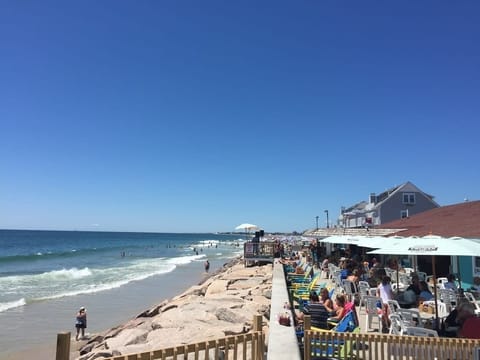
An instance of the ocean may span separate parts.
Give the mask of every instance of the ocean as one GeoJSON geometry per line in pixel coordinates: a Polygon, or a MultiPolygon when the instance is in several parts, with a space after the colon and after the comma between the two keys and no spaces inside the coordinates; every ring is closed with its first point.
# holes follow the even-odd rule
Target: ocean
{"type": "Polygon", "coordinates": [[[214,271],[230,260],[243,252],[243,236],[235,234],[122,233],[118,232],[48,231],[0,230],[0,359],[5,359],[7,355],[50,342],[55,349],[56,333],[67,330],[73,332],[73,317],[79,306],[86,306],[89,316],[87,332],[99,332],[127,320],[143,310],[177,294],[200,281],[205,275],[203,264],[207,258],[211,264],[210,271],[214,271]]]}

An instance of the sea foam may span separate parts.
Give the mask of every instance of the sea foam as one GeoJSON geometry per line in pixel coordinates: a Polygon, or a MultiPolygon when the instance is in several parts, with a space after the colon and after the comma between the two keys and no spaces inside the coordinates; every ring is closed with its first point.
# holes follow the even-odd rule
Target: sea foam
{"type": "Polygon", "coordinates": [[[0,312],[2,312],[13,308],[20,307],[26,305],[26,302],[24,298],[21,298],[21,299],[14,301],[10,302],[0,303],[0,312]]]}

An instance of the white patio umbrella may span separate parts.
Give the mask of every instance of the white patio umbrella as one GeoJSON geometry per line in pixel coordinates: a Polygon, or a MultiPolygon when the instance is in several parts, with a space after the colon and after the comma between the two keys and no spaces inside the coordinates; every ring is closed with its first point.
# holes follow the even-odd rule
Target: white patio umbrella
{"type": "Polygon", "coordinates": [[[376,237],[360,236],[338,235],[335,235],[324,238],[319,242],[321,243],[342,244],[355,245],[362,247],[379,248],[382,244],[382,240],[385,240],[387,238],[376,237]]]}
{"type": "Polygon", "coordinates": [[[239,230],[245,230],[245,234],[246,238],[245,240],[249,240],[247,239],[247,235],[249,231],[260,230],[260,229],[257,225],[246,223],[244,223],[239,225],[234,229],[239,230]]]}
{"type": "Polygon", "coordinates": [[[385,242],[383,247],[367,252],[370,254],[405,255],[423,255],[432,256],[432,270],[434,285],[434,290],[436,314],[438,325],[437,292],[436,279],[435,260],[436,256],[475,256],[480,254],[480,241],[458,237],[448,238],[432,235],[421,237],[408,237],[402,238],[398,237],[391,241],[385,242]]]}

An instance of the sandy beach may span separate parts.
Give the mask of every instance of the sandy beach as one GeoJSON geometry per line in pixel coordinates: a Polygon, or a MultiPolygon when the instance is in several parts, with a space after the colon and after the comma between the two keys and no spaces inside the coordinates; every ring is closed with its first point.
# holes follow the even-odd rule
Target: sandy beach
{"type": "Polygon", "coordinates": [[[264,315],[264,331],[268,329],[272,280],[272,264],[245,268],[242,261],[236,259],[196,285],[192,286],[179,295],[146,309],[133,318],[119,326],[114,327],[97,334],[91,334],[87,341],[72,342],[72,359],[77,358],[82,360],[95,359],[154,350],[219,338],[231,335],[248,332],[253,326],[252,322],[254,315],[264,315]]]}
{"type": "Polygon", "coordinates": [[[86,306],[88,314],[88,323],[87,334],[99,333],[113,327],[126,322],[147,309],[152,307],[183,292],[188,288],[203,281],[225,264],[227,260],[211,261],[211,269],[209,275],[203,271],[203,262],[193,262],[179,267],[173,272],[156,276],[137,282],[133,282],[125,286],[107,291],[73,297],[60,298],[50,301],[43,301],[2,313],[2,327],[0,327],[0,360],[17,360],[29,358],[28,354],[35,354],[35,359],[48,360],[55,358],[56,337],[58,333],[68,331],[75,334],[74,318],[79,306],[86,306]]]}
{"type": "MultiPolygon", "coordinates": [[[[271,288],[272,264],[260,267],[244,268],[243,263],[236,264],[230,263],[224,268],[225,262],[211,263],[211,270],[209,274],[198,270],[202,263],[193,263],[180,269],[173,274],[167,274],[104,293],[101,293],[75,301],[87,307],[88,315],[87,337],[91,339],[97,334],[107,334],[113,329],[129,327],[138,315],[160,307],[166,303],[176,303],[180,309],[188,302],[197,313],[200,308],[196,300],[205,300],[205,296],[192,295],[192,291],[198,293],[206,292],[206,288],[213,285],[208,296],[211,301],[216,301],[216,308],[220,302],[225,304],[234,302],[236,308],[239,302],[249,304],[238,317],[247,325],[252,321],[253,315],[267,309],[270,302],[268,289],[271,288]],[[228,289],[220,284],[238,284],[228,289]],[[263,295],[255,293],[261,285],[263,295]],[[219,294],[214,288],[216,287],[221,290],[219,294]],[[255,272],[262,269],[260,273],[255,272]]],[[[23,310],[22,314],[12,313],[13,320],[18,328],[17,332],[22,334],[13,339],[8,329],[0,329],[1,335],[11,337],[10,343],[0,349],[0,359],[17,360],[33,357],[40,360],[55,359],[56,335],[61,332],[71,331],[73,340],[71,346],[72,351],[71,360],[79,357],[79,349],[88,344],[88,341],[75,342],[74,316],[77,308],[72,306],[72,299],[60,299],[52,303],[40,303],[23,310]],[[34,314],[42,313],[41,319],[34,314]],[[29,322],[24,320],[29,318],[33,320],[29,322]]],[[[177,337],[162,337],[170,341],[155,344],[155,348],[160,348],[177,345],[178,339],[189,339],[190,335],[179,332],[177,337]]],[[[226,333],[231,334],[243,330],[243,326],[236,326],[227,323],[222,329],[215,330],[213,335],[220,337],[226,333]]],[[[185,324],[194,317],[183,314],[185,324]]],[[[135,352],[142,347],[137,346],[134,350],[130,345],[130,349],[121,349],[135,352]]],[[[205,329],[213,328],[207,321],[203,323],[205,329]]],[[[205,316],[210,310],[204,308],[203,312],[205,316]]],[[[151,317],[148,321],[157,321],[156,317],[151,317]]]]}

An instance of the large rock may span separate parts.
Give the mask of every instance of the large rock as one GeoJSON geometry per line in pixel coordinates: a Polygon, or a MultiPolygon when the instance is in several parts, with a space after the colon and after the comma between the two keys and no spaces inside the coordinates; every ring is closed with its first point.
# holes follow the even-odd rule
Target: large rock
{"type": "Polygon", "coordinates": [[[263,284],[263,279],[261,278],[250,278],[248,279],[240,279],[232,280],[228,286],[229,291],[230,290],[241,289],[249,289],[254,288],[263,284]]]}
{"type": "MultiPolygon", "coordinates": [[[[220,338],[249,331],[252,327],[253,316],[259,314],[269,317],[272,276],[272,266],[245,268],[241,265],[234,265],[205,280],[202,284],[193,286],[183,293],[169,301],[164,302],[141,313],[135,318],[120,326],[108,330],[94,338],[85,345],[82,350],[86,354],[81,356],[81,360],[91,360],[120,355],[144,352],[220,338]]],[[[268,324],[264,330],[268,333],[268,324]]]]}
{"type": "Polygon", "coordinates": [[[205,298],[215,294],[224,293],[227,289],[228,283],[229,285],[229,280],[217,280],[211,283],[205,294],[205,298]]]}
{"type": "Polygon", "coordinates": [[[107,349],[113,349],[118,348],[122,346],[127,346],[133,344],[145,343],[148,335],[149,331],[143,329],[137,328],[131,329],[126,329],[121,332],[115,337],[110,338],[105,341],[105,345],[107,349]]]}

